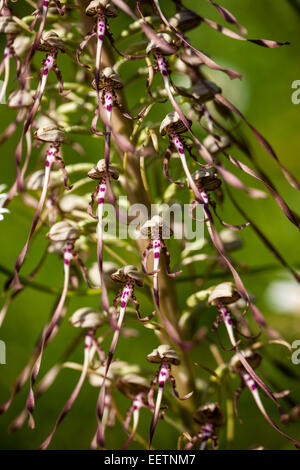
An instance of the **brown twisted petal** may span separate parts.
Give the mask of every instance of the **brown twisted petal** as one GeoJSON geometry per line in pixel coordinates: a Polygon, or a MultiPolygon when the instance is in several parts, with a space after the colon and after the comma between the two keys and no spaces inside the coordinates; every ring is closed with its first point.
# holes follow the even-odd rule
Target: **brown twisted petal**
{"type": "Polygon", "coordinates": [[[64,51],[65,48],[64,43],[56,32],[52,30],[48,30],[50,31],[44,31],[41,37],[40,42],[38,49],[42,51],[49,52],[54,48],[59,50],[64,51]]]}
{"type": "Polygon", "coordinates": [[[112,3],[108,0],[92,0],[87,7],[85,11],[87,16],[94,16],[100,12],[101,11],[106,15],[104,16],[110,17],[112,18],[117,16],[118,15],[118,11],[112,3]]]}
{"type": "Polygon", "coordinates": [[[19,25],[15,22],[11,16],[1,16],[0,19],[0,33],[7,34],[14,34],[19,33],[21,29],[19,25]]]}
{"type": "Polygon", "coordinates": [[[160,345],[158,348],[154,349],[151,353],[147,355],[147,360],[152,363],[160,363],[165,359],[167,359],[169,363],[173,364],[174,365],[180,365],[180,359],[176,352],[168,345],[160,345]]]}
{"type": "Polygon", "coordinates": [[[225,420],[224,421],[224,416],[220,407],[218,403],[214,402],[208,402],[197,409],[193,417],[193,418],[198,424],[202,425],[208,423],[210,423],[215,426],[218,427],[223,425],[225,420]]]}
{"type": "Polygon", "coordinates": [[[116,281],[117,282],[125,283],[130,280],[134,281],[138,286],[142,286],[144,285],[144,281],[143,280],[142,275],[134,265],[127,265],[119,269],[114,273],[111,276],[112,280],[116,281]]]}
{"type": "Polygon", "coordinates": [[[191,87],[189,92],[197,102],[204,103],[208,101],[212,100],[217,93],[221,93],[222,90],[214,83],[208,80],[202,80],[197,83],[191,87]]]}
{"type": "MultiPolygon", "coordinates": [[[[146,54],[150,54],[152,52],[156,51],[162,54],[163,55],[170,55],[173,53],[162,49],[157,43],[154,39],[150,39],[152,40],[148,43],[148,45],[146,49],[146,54]]],[[[161,39],[164,40],[167,44],[172,45],[173,45],[173,41],[170,35],[166,33],[160,33],[156,35],[161,39]]]]}
{"type": "MultiPolygon", "coordinates": [[[[101,71],[99,79],[99,89],[102,89],[107,86],[110,86],[115,89],[119,89],[123,88],[123,83],[121,77],[110,67],[106,67],[101,71]]],[[[92,83],[92,88],[96,89],[96,83],[95,78],[92,83]]]]}
{"type": "Polygon", "coordinates": [[[116,383],[117,389],[129,398],[135,398],[138,394],[143,393],[147,393],[150,388],[148,381],[144,378],[135,374],[128,374],[118,380],[116,383]]]}
{"type": "Polygon", "coordinates": [[[207,191],[212,191],[218,189],[222,183],[213,170],[202,168],[198,169],[193,175],[193,179],[198,187],[207,191]]]}
{"type": "Polygon", "coordinates": [[[7,104],[9,108],[16,109],[28,107],[30,107],[33,105],[34,101],[32,96],[31,93],[24,89],[22,90],[16,90],[11,93],[8,98],[7,104]]]}
{"type": "MultiPolygon", "coordinates": [[[[97,162],[97,164],[88,172],[88,176],[92,179],[96,180],[100,180],[105,176],[106,168],[106,164],[105,159],[102,159],[97,162]]],[[[113,165],[109,164],[108,168],[108,172],[111,177],[117,180],[119,177],[119,172],[117,168],[113,165]]]]}
{"type": "Polygon", "coordinates": [[[105,312],[101,312],[93,309],[89,307],[83,307],[74,312],[72,316],[69,318],[69,322],[76,328],[87,328],[89,329],[94,328],[98,328],[102,326],[106,323],[107,319],[105,312]]]}
{"type": "Polygon", "coordinates": [[[41,127],[36,130],[34,134],[34,138],[47,142],[56,142],[60,143],[64,142],[65,138],[64,133],[61,129],[54,125],[49,125],[47,126],[41,127]]]}
{"type": "Polygon", "coordinates": [[[173,17],[171,17],[169,21],[171,25],[175,28],[180,30],[181,32],[185,32],[193,29],[197,27],[201,23],[202,19],[197,13],[189,9],[179,10],[173,17]]]}
{"type": "MultiPolygon", "coordinates": [[[[262,360],[262,358],[258,353],[253,351],[249,349],[244,349],[246,350],[241,351],[241,353],[248,363],[253,369],[258,368],[262,360]]],[[[231,359],[229,365],[229,369],[233,372],[238,373],[242,370],[244,370],[244,367],[240,359],[240,358],[239,354],[235,354],[231,359]]]]}
{"type": "Polygon", "coordinates": [[[61,241],[75,241],[80,235],[79,229],[77,227],[75,223],[68,221],[62,221],[53,225],[50,230],[47,234],[47,238],[54,242],[61,241]]]}
{"type": "Polygon", "coordinates": [[[142,226],[140,231],[143,236],[149,236],[149,237],[157,235],[162,234],[162,238],[164,238],[164,234],[167,236],[171,235],[173,232],[171,228],[169,226],[160,215],[154,215],[151,219],[147,220],[142,226]]]}
{"type": "Polygon", "coordinates": [[[210,135],[204,139],[203,144],[210,153],[211,154],[216,154],[220,151],[225,149],[231,146],[231,141],[229,137],[225,135],[218,136],[218,138],[217,139],[210,135]]]}
{"type": "Polygon", "coordinates": [[[215,304],[220,303],[224,305],[227,305],[235,302],[240,298],[240,294],[239,293],[235,288],[232,282],[226,282],[222,283],[217,285],[218,286],[214,286],[210,289],[212,289],[210,296],[209,294],[208,303],[211,304],[215,304]]]}
{"type": "MultiPolygon", "coordinates": [[[[162,136],[163,136],[172,132],[176,133],[177,134],[183,133],[187,131],[187,129],[185,125],[181,119],[176,111],[171,111],[173,112],[168,113],[165,117],[161,123],[160,128],[160,132],[162,136]]],[[[190,126],[192,125],[192,121],[188,120],[190,126]]]]}
{"type": "Polygon", "coordinates": [[[234,251],[239,249],[242,248],[243,244],[242,240],[236,232],[232,230],[228,229],[224,229],[219,233],[222,242],[226,251],[234,251]]]}

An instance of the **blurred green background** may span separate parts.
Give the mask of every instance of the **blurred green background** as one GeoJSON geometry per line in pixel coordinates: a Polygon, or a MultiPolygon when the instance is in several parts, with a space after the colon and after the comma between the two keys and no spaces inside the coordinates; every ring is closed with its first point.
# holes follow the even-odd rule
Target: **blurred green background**
{"type": "MultiPolygon", "coordinates": [[[[292,82],[300,78],[299,55],[299,36],[300,16],[287,0],[242,0],[220,0],[221,5],[228,8],[248,30],[248,37],[289,41],[291,45],[272,50],[225,37],[204,25],[188,34],[193,44],[206,52],[221,65],[233,68],[244,74],[244,81],[231,81],[224,74],[207,70],[207,75],[222,87],[225,95],[231,99],[272,144],[283,163],[299,178],[300,174],[299,107],[291,102],[292,82]]],[[[49,315],[56,297],[34,289],[26,289],[10,307],[0,333],[0,338],[7,344],[7,365],[0,365],[0,403],[8,398],[12,383],[29,359],[36,340],[49,315]]],[[[251,229],[247,229],[240,234],[246,244],[236,257],[250,267],[275,266],[271,270],[243,275],[246,287],[253,294],[271,326],[278,329],[289,342],[300,338],[300,309],[287,307],[285,312],[279,313],[265,293],[274,280],[290,280],[251,229]]],[[[71,392],[79,373],[65,369],[59,375],[53,386],[39,401],[35,411],[36,428],[32,431],[25,427],[10,436],[7,432],[8,426],[24,406],[29,386],[20,393],[7,413],[0,417],[0,448],[5,449],[34,449],[43,441],[71,392]]],[[[254,201],[235,191],[243,207],[293,266],[300,266],[299,235],[297,229],[290,224],[271,197],[263,201],[254,201]]],[[[98,390],[86,383],[70,414],[59,428],[51,445],[52,449],[87,449],[96,427],[95,406],[98,390]]],[[[269,449],[289,449],[293,447],[265,422],[246,390],[240,400],[240,414],[245,424],[236,421],[234,449],[243,449],[260,444],[269,449]]],[[[16,256],[23,244],[29,229],[32,211],[17,198],[10,206],[10,213],[0,225],[1,265],[11,270],[16,256]]],[[[131,363],[137,363],[155,374],[155,368],[147,364],[145,357],[158,343],[153,334],[137,326],[139,336],[120,340],[116,356],[131,363]]],[[[299,211],[300,196],[286,182],[275,164],[243,124],[243,130],[250,140],[252,149],[261,166],[293,209],[299,211]]],[[[77,332],[68,322],[64,322],[59,333],[44,355],[40,377],[55,363],[77,332]]],[[[0,182],[11,186],[15,176],[14,151],[17,140],[16,135],[1,147],[0,182]]],[[[57,256],[50,254],[36,281],[42,284],[59,289],[62,283],[62,266],[57,256]]],[[[86,154],[84,158],[65,145],[64,156],[66,163],[82,161],[96,162],[100,156],[98,140],[80,136],[78,140],[84,147],[86,154]]],[[[159,422],[153,445],[159,449],[174,449],[179,432],[165,422],[159,422]]],[[[266,359],[265,371],[284,389],[291,388],[294,401],[300,401],[300,383],[282,376],[266,359]]],[[[205,16],[223,24],[215,9],[203,0],[186,1],[185,5],[205,16]]],[[[33,268],[46,245],[43,235],[35,241],[23,271],[24,276],[33,268]]],[[[118,448],[127,439],[120,423],[115,428],[107,431],[107,448],[118,448]]],[[[98,306],[98,297],[71,297],[68,306],[68,315],[81,306],[98,306]]],[[[133,107],[137,96],[143,96],[145,83],[142,79],[126,89],[127,100],[133,107]]],[[[185,300],[196,288],[190,283],[178,283],[177,296],[181,311],[185,308],[185,300]]],[[[293,366],[286,350],[275,346],[267,351],[281,360],[300,376],[300,366],[293,366]]],[[[194,352],[194,359],[213,368],[213,362],[205,346],[199,346],[194,352]]],[[[234,223],[242,223],[241,218],[226,199],[223,219],[234,223]]],[[[70,80],[74,75],[74,64],[60,57],[58,61],[65,79],[70,80]]],[[[0,105],[1,133],[14,117],[16,113],[0,105]]],[[[151,416],[147,410],[143,410],[139,431],[146,439],[151,416]]],[[[115,35],[128,24],[128,19],[122,14],[110,24],[115,35]]],[[[156,106],[149,119],[159,121],[170,108],[168,104],[156,106]]],[[[141,291],[137,294],[143,303],[142,312],[149,312],[152,307],[141,291]]],[[[296,423],[288,427],[288,432],[300,440],[300,425],[296,423]]],[[[121,68],[121,74],[130,77],[134,72],[136,64],[121,68]]],[[[123,415],[130,403],[127,399],[119,397],[119,405],[123,415]]],[[[203,315],[198,324],[210,327],[212,319],[210,315],[203,315]]],[[[79,346],[69,359],[80,362],[82,354],[79,346]]],[[[279,422],[273,406],[264,399],[271,416],[279,422]]],[[[36,166],[40,151],[33,150],[32,169],[36,166]]],[[[250,179],[238,175],[251,186],[263,188],[250,179]]],[[[121,248],[118,253],[130,261],[136,261],[121,248]]],[[[200,378],[207,378],[206,372],[196,369],[200,378]]],[[[226,447],[224,432],[221,436],[221,449],[226,447]]],[[[1,286],[7,279],[6,275],[0,274],[1,286]]],[[[179,252],[174,252],[173,263],[179,256],[179,252]]],[[[142,448],[135,441],[131,448],[142,448]]],[[[127,326],[136,327],[136,323],[128,322],[127,326]]],[[[232,353],[224,353],[224,358],[229,358],[232,353]]],[[[37,67],[42,56],[38,54],[37,67]]],[[[157,162],[156,169],[160,168],[161,162],[157,162]]]]}

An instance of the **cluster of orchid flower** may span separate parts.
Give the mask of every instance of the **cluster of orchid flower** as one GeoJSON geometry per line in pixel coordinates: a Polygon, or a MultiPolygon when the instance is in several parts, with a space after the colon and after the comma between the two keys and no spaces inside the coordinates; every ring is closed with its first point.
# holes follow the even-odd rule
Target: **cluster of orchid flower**
{"type": "Polygon", "coordinates": [[[267,192],[245,186],[240,178],[225,167],[222,159],[262,183],[291,222],[299,228],[299,221],[260,167],[242,139],[225,119],[236,116],[246,122],[259,142],[276,162],[291,185],[299,191],[300,185],[279,160],[269,143],[223,95],[219,86],[206,78],[205,68],[223,71],[233,79],[240,76],[236,71],[223,68],[207,55],[192,46],[186,34],[203,23],[229,37],[272,48],[284,45],[275,41],[247,39],[245,29],[228,10],[209,0],[210,5],[238,32],[216,23],[188,9],[178,0],[167,2],[175,8],[173,16],[167,20],[158,1],[136,1],[136,14],[124,0],[60,1],[27,1],[27,9],[36,3],[37,9],[30,15],[20,18],[17,13],[25,6],[6,0],[0,0],[0,33],[7,38],[0,70],[5,75],[0,101],[12,85],[16,88],[8,95],[7,106],[17,112],[15,120],[0,137],[1,145],[19,131],[20,137],[15,152],[16,178],[3,203],[4,213],[14,197],[19,197],[35,211],[27,239],[14,264],[14,272],[4,288],[5,300],[0,313],[1,325],[11,303],[31,282],[41,269],[48,253],[58,254],[63,264],[64,282],[60,297],[48,323],[43,329],[29,362],[14,383],[10,397],[0,408],[0,413],[7,411],[17,394],[29,382],[29,391],[25,407],[11,425],[12,431],[20,428],[29,416],[28,426],[34,427],[34,412],[37,399],[48,390],[61,370],[66,367],[80,371],[80,377],[49,435],[41,445],[41,450],[48,447],[58,426],[70,410],[86,379],[99,390],[96,415],[97,424],[90,448],[105,448],[105,436],[119,414],[116,396],[119,390],[130,401],[128,412],[122,420],[127,437],[121,449],[126,449],[134,439],[150,448],[157,423],[162,418],[178,430],[178,449],[217,448],[220,430],[231,419],[228,408],[224,413],[222,401],[214,399],[222,385],[228,391],[228,379],[241,378],[241,386],[231,400],[238,416],[237,401],[242,388],[247,387],[261,413],[274,428],[299,448],[300,444],[281,429],[267,413],[259,393],[259,388],[276,404],[284,423],[298,419],[300,409],[287,392],[273,393],[255,370],[263,359],[256,350],[269,344],[270,340],[257,341],[244,317],[249,308],[259,327],[278,344],[287,345],[280,335],[269,327],[246,290],[238,272],[240,265],[230,254],[242,245],[236,231],[251,225],[264,243],[299,282],[299,276],[243,211],[230,191],[230,186],[245,192],[252,199],[264,199],[267,192]],[[123,208],[117,206],[117,195],[126,194],[131,202],[149,205],[152,200],[145,161],[161,158],[163,152],[164,196],[158,195],[160,202],[175,199],[181,188],[189,190],[191,203],[190,217],[206,227],[216,255],[191,254],[186,243],[182,251],[180,268],[172,274],[167,241],[173,231],[160,214],[143,221],[134,254],[139,254],[139,268],[122,260],[116,249],[111,249],[104,232],[103,220],[105,201],[121,213],[123,208]],[[83,306],[69,317],[70,324],[83,331],[56,364],[38,381],[41,364],[46,349],[63,327],[63,320],[68,311],[66,301],[70,288],[75,292],[79,285],[79,270],[88,286],[87,295],[99,295],[100,310],[83,306]],[[147,361],[159,365],[154,378],[150,371],[144,372],[144,364],[132,365],[115,358],[119,337],[131,334],[123,325],[127,315],[136,314],[147,335],[152,331],[161,343],[147,357],[147,361]],[[136,70],[136,79],[146,80],[145,93],[133,107],[143,107],[136,117],[127,110],[123,95],[126,85],[119,74],[121,68],[132,61],[145,61],[146,66],[136,70]],[[184,268],[207,263],[205,274],[196,276],[195,287],[206,284],[187,299],[186,311],[181,315],[176,310],[174,287],[184,268]],[[63,156],[64,146],[71,146],[82,155],[85,151],[76,141],[76,134],[86,134],[100,142],[104,138],[103,159],[66,165],[63,156]],[[216,312],[216,319],[210,323],[214,332],[224,322],[231,346],[226,349],[219,340],[220,348],[233,351],[229,363],[223,362],[219,348],[208,337],[195,315],[200,309],[216,312]],[[195,366],[202,361],[190,351],[202,343],[207,345],[218,363],[215,372],[203,366],[210,375],[206,389],[195,380],[195,366]],[[20,274],[34,238],[44,229],[48,225],[48,247],[34,269],[26,278],[20,274]],[[222,220],[218,212],[222,207],[225,189],[245,221],[242,225],[233,225],[222,220]],[[64,53],[78,68],[75,81],[68,82],[65,92],[57,60],[64,53]],[[152,313],[142,317],[134,288],[144,286],[155,307],[152,313]],[[145,119],[153,106],[159,107],[161,102],[169,104],[170,110],[160,124],[148,124],[145,119]],[[210,274],[217,267],[230,271],[234,281],[211,286],[210,274]],[[148,443],[137,433],[141,408],[150,411],[148,443]],[[115,38],[113,26],[119,14],[129,16],[133,22],[115,38]],[[32,90],[31,79],[38,76],[33,58],[41,52],[45,53],[36,90],[32,90]],[[68,358],[79,342],[83,342],[83,364],[69,362],[68,358]],[[28,169],[38,148],[42,148],[42,166],[28,176],[28,169]],[[177,87],[172,78],[173,71],[187,77],[193,83],[189,88],[177,87]],[[251,167],[233,157],[229,152],[234,145],[250,159],[251,167]],[[196,121],[208,135],[201,143],[191,128],[196,121]],[[167,381],[179,403],[175,404],[167,393],[163,407],[163,395],[167,381]],[[97,186],[90,196],[80,190],[94,180],[97,186]],[[123,53],[118,49],[124,38],[133,38],[133,42],[123,53]],[[203,209],[203,221],[195,219],[195,208],[200,205],[203,209]],[[58,84],[47,83],[51,70],[56,74],[58,84]],[[155,72],[161,73],[161,80],[152,92],[155,72]],[[93,264],[91,247],[97,244],[97,262],[93,264]],[[284,411],[278,399],[283,399],[292,409],[288,412],[284,411]],[[178,180],[170,176],[169,163],[174,167],[178,180]],[[112,341],[107,351],[105,339],[112,333],[112,341]],[[169,417],[168,408],[176,410],[174,420],[169,417]],[[12,76],[11,61],[15,61],[16,76],[12,76]],[[216,219],[225,229],[217,231],[216,219]],[[170,144],[162,152],[166,136],[170,144]],[[183,101],[187,110],[184,114],[180,105],[183,101]],[[116,294],[117,284],[122,284],[122,290],[116,294]],[[122,165],[113,163],[117,155],[122,165]],[[134,43],[134,35],[142,36],[134,43]]]}

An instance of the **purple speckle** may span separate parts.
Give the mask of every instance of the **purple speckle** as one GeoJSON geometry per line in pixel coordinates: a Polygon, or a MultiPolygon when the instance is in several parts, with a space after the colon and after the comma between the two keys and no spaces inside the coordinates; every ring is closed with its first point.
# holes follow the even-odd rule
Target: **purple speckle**
{"type": "Polygon", "coordinates": [[[99,34],[99,40],[103,40],[103,34],[99,34]]]}
{"type": "Polygon", "coordinates": [[[49,68],[45,67],[43,73],[44,76],[48,75],[49,70],[47,69],[49,68]]]}
{"type": "Polygon", "coordinates": [[[256,386],[254,383],[251,387],[252,392],[253,391],[256,390],[256,386]]]}
{"type": "Polygon", "coordinates": [[[122,301],[121,304],[121,308],[124,308],[126,306],[126,302],[124,301],[122,301]]]}
{"type": "Polygon", "coordinates": [[[64,262],[65,265],[69,265],[69,260],[67,259],[65,259],[64,262]]]}
{"type": "Polygon", "coordinates": [[[50,165],[50,164],[49,160],[46,160],[46,167],[49,167],[50,165]]]}
{"type": "Polygon", "coordinates": [[[106,107],[107,111],[110,112],[111,112],[112,108],[112,105],[110,104],[109,103],[106,107]]]}
{"type": "Polygon", "coordinates": [[[98,204],[100,204],[104,202],[104,198],[98,198],[98,204]]]}
{"type": "Polygon", "coordinates": [[[154,259],[155,257],[156,259],[159,258],[159,253],[156,252],[154,255],[154,259]]]}
{"type": "Polygon", "coordinates": [[[164,381],[160,381],[159,383],[159,387],[164,387],[164,381]]]}

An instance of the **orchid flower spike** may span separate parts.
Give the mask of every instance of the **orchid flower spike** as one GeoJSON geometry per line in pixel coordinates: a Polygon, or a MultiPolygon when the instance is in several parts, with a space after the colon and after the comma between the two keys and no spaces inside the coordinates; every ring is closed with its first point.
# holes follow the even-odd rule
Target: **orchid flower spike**
{"type": "Polygon", "coordinates": [[[148,397],[148,402],[154,409],[154,411],[150,427],[149,436],[149,449],[151,449],[152,440],[160,414],[160,410],[164,388],[167,382],[171,383],[172,390],[176,398],[180,400],[187,400],[193,393],[193,391],[183,397],[180,397],[176,389],[176,383],[174,378],[171,374],[171,365],[177,366],[180,365],[180,359],[176,352],[168,345],[161,345],[155,349],[147,356],[147,360],[152,363],[158,363],[160,365],[155,377],[152,382],[148,397]],[[155,406],[153,398],[156,384],[158,384],[158,389],[155,406]]]}
{"type": "MultiPolygon", "coordinates": [[[[264,417],[272,427],[287,439],[294,444],[297,449],[300,449],[300,443],[288,435],[279,428],[275,422],[271,419],[266,410],[261,399],[258,388],[256,383],[246,370],[242,362],[239,354],[235,354],[232,358],[230,362],[229,367],[232,373],[239,375],[241,378],[241,385],[237,390],[235,394],[235,411],[238,417],[239,415],[237,406],[239,397],[244,388],[247,387],[249,390],[258,408],[264,417]]],[[[244,357],[254,370],[256,368],[260,365],[262,358],[258,353],[253,351],[249,349],[245,349],[247,350],[241,351],[244,357]]],[[[282,409],[278,410],[282,413],[282,409]]]]}
{"type": "Polygon", "coordinates": [[[217,430],[223,425],[225,421],[224,416],[220,407],[218,403],[212,402],[208,402],[198,408],[194,414],[193,418],[195,422],[201,426],[199,432],[189,440],[191,441],[186,445],[185,450],[190,450],[195,447],[198,441],[202,441],[199,450],[204,450],[209,439],[211,439],[213,449],[217,448],[218,441],[217,430]]]}

